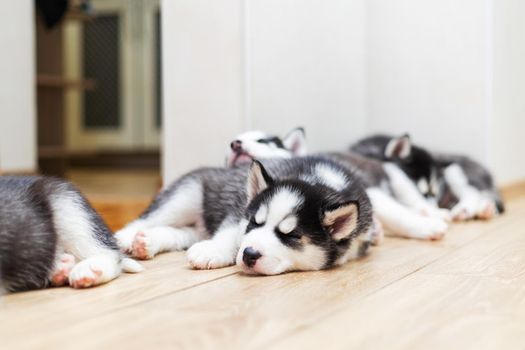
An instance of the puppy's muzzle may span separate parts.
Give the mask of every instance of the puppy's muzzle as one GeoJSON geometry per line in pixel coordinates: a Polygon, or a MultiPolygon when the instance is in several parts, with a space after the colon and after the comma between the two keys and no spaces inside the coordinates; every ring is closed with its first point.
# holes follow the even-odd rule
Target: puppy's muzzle
{"type": "Polygon", "coordinates": [[[231,142],[230,146],[233,152],[240,153],[242,150],[242,141],[238,140],[233,140],[235,141],[231,142]]]}
{"type": "Polygon", "coordinates": [[[248,247],[244,249],[243,254],[243,261],[246,266],[250,268],[254,266],[259,258],[263,255],[258,251],[251,247],[248,247]]]}

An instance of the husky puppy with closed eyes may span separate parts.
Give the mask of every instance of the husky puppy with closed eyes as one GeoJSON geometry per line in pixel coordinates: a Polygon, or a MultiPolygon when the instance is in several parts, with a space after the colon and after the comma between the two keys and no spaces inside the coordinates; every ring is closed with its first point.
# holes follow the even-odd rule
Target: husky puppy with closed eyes
{"type": "Polygon", "coordinates": [[[110,231],[99,216],[80,193],[69,183],[55,178],[2,176],[0,180],[0,283],[2,288],[10,292],[44,288],[51,285],[56,286],[69,285],[75,288],[85,288],[105,283],[119,276],[122,270],[129,272],[139,272],[142,267],[135,261],[122,257],[117,245],[110,231]]]}
{"type": "Polygon", "coordinates": [[[158,253],[189,248],[187,254],[190,265],[197,269],[211,269],[237,264],[247,273],[273,275],[291,271],[324,269],[343,264],[350,259],[365,254],[368,247],[375,238],[370,203],[360,179],[338,163],[320,157],[306,157],[286,160],[270,160],[256,161],[231,168],[202,168],[184,175],[159,194],[141,217],[115,234],[122,250],[139,259],[151,259],[158,253]]]}
{"type": "MultiPolygon", "coordinates": [[[[375,216],[391,235],[409,238],[432,240],[443,238],[448,226],[449,211],[441,210],[427,201],[417,188],[413,181],[401,170],[397,166],[374,159],[367,158],[355,152],[345,151],[341,152],[322,153],[321,156],[329,158],[354,171],[362,178],[368,195],[372,202],[375,216]]],[[[230,147],[227,151],[226,164],[230,166],[243,163],[253,158],[289,158],[301,156],[307,153],[305,134],[303,128],[296,128],[290,132],[283,138],[257,131],[249,131],[238,136],[231,142],[230,147]]]]}
{"type": "Polygon", "coordinates": [[[438,190],[437,169],[435,161],[432,155],[425,150],[412,144],[408,135],[404,135],[396,138],[380,135],[363,138],[351,146],[351,151],[355,152],[369,158],[377,159],[383,162],[390,162],[401,170],[416,185],[423,196],[431,200],[436,198],[438,190]]]}
{"type": "Polygon", "coordinates": [[[352,150],[365,156],[396,164],[417,184],[419,189],[426,197],[435,199],[440,207],[450,209],[454,219],[459,221],[477,218],[487,219],[504,212],[504,204],[489,171],[477,162],[465,156],[460,156],[438,153],[431,153],[413,144],[407,134],[398,137],[383,135],[375,135],[361,140],[352,146],[352,150]]]}

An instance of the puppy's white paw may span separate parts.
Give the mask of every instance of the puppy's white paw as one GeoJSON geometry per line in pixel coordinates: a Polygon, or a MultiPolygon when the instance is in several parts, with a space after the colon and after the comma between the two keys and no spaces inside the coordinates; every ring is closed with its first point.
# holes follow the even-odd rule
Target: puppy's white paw
{"type": "Polygon", "coordinates": [[[128,227],[130,228],[125,228],[115,233],[114,237],[116,238],[117,242],[118,245],[121,251],[127,254],[131,254],[132,252],[133,245],[134,239],[138,231],[132,227],[128,227]]]}
{"type": "Polygon", "coordinates": [[[493,200],[487,198],[483,198],[480,202],[478,209],[476,213],[476,217],[483,220],[487,220],[491,219],[497,215],[497,209],[496,205],[493,200]]]}
{"type": "Polygon", "coordinates": [[[139,259],[143,260],[147,260],[151,259],[159,252],[160,248],[160,242],[156,241],[155,236],[148,234],[148,231],[141,231],[135,235],[132,245],[132,256],[139,259]]]}
{"type": "Polygon", "coordinates": [[[80,262],[74,266],[69,275],[69,284],[74,288],[86,288],[91,287],[105,283],[117,277],[120,273],[120,267],[116,257],[102,255],[90,257],[80,262]]]}
{"type": "Polygon", "coordinates": [[[422,217],[414,226],[415,234],[415,238],[430,240],[438,240],[442,239],[445,235],[448,228],[448,224],[444,221],[436,218],[432,218],[422,217]]]}
{"type": "Polygon", "coordinates": [[[207,240],[196,243],[189,248],[187,252],[187,256],[190,266],[195,269],[214,269],[234,265],[235,261],[235,254],[216,243],[211,240],[207,240]]]}
{"type": "Polygon", "coordinates": [[[467,221],[473,219],[475,216],[476,211],[474,206],[469,205],[465,205],[465,203],[458,203],[452,210],[452,216],[454,221],[467,221]]]}
{"type": "Polygon", "coordinates": [[[451,210],[454,221],[465,221],[473,219],[476,217],[480,203],[483,199],[481,197],[475,194],[470,195],[466,196],[459,201],[451,210]]]}
{"type": "Polygon", "coordinates": [[[428,206],[424,206],[426,207],[420,209],[420,213],[425,216],[430,217],[437,218],[442,220],[446,222],[448,222],[452,221],[452,216],[450,210],[431,206],[430,205],[428,206]]]}
{"type": "Polygon", "coordinates": [[[68,282],[69,275],[71,271],[75,264],[75,258],[72,254],[62,253],[58,258],[54,269],[50,277],[51,283],[54,286],[62,286],[67,284],[68,282]]]}

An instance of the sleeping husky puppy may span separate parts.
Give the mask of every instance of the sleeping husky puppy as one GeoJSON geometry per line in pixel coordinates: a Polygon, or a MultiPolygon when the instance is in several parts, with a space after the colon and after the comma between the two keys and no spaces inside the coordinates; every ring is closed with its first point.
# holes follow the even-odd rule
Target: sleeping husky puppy
{"type": "Polygon", "coordinates": [[[323,269],[343,264],[351,258],[365,254],[368,247],[375,238],[371,214],[371,205],[359,178],[335,162],[317,157],[307,157],[298,159],[253,161],[250,165],[246,164],[231,168],[201,168],[183,176],[159,194],[141,217],[115,234],[122,250],[140,259],[151,259],[158,253],[189,248],[187,254],[190,265],[197,269],[211,269],[237,264],[247,273],[272,275],[290,271],[323,269]]]}
{"type": "MultiPolygon", "coordinates": [[[[374,208],[374,214],[385,227],[390,234],[402,237],[433,240],[442,238],[448,226],[446,222],[449,216],[448,211],[440,210],[426,201],[409,178],[396,166],[361,156],[353,151],[325,153],[321,155],[338,162],[343,166],[357,172],[362,178],[374,208]]],[[[251,131],[240,135],[231,143],[227,153],[226,164],[230,166],[243,163],[257,157],[282,158],[289,158],[304,155],[307,147],[303,128],[293,129],[284,139],[258,131],[251,131]]]]}
{"type": "Polygon", "coordinates": [[[23,177],[5,176],[0,178],[0,287],[8,291],[19,291],[43,288],[50,285],[59,286],[68,284],[75,288],[85,288],[105,283],[119,276],[122,269],[128,272],[139,272],[142,266],[132,260],[122,258],[112,234],[100,217],[91,207],[82,195],[69,183],[56,179],[41,177],[23,177]]]}
{"type": "Polygon", "coordinates": [[[369,158],[377,159],[383,162],[391,162],[401,169],[414,184],[416,184],[420,192],[427,198],[433,200],[436,198],[438,189],[437,174],[437,169],[435,165],[435,161],[430,153],[421,148],[411,144],[408,135],[404,135],[398,138],[393,138],[382,136],[374,136],[363,139],[351,146],[351,151],[355,152],[369,158]]]}
{"type": "Polygon", "coordinates": [[[384,161],[396,163],[417,185],[421,192],[429,198],[435,198],[438,202],[440,207],[451,209],[452,215],[455,220],[466,220],[475,218],[488,219],[499,213],[503,213],[504,205],[500,195],[495,186],[490,172],[480,164],[467,157],[442,154],[431,154],[419,147],[413,145],[408,135],[396,137],[381,135],[375,135],[361,140],[352,146],[352,150],[365,156],[384,161]]]}
{"type": "Polygon", "coordinates": [[[442,175],[444,180],[439,199],[439,205],[445,208],[451,208],[454,216],[457,220],[467,220],[475,218],[484,219],[489,219],[499,214],[503,214],[505,210],[504,202],[494,183],[491,173],[479,163],[465,156],[458,156],[442,154],[434,154],[439,171],[442,175]]]}

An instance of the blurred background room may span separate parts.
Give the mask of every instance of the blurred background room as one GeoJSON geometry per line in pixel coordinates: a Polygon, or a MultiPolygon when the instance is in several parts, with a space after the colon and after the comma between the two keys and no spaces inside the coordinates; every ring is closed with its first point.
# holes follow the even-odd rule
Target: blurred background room
{"type": "MultiPolygon", "coordinates": [[[[114,232],[129,224],[116,238],[122,251],[143,260],[144,273],[124,275],[106,285],[88,289],[56,288],[5,295],[0,284],[0,348],[5,349],[355,349],[525,349],[525,160],[525,0],[3,0],[0,31],[0,174],[43,174],[64,177],[76,185],[114,232]],[[431,150],[470,156],[490,169],[505,201],[504,214],[487,172],[461,159],[428,168],[430,156],[417,158],[405,142],[385,143],[377,153],[403,163],[398,167],[349,158],[347,165],[358,161],[370,178],[367,189],[373,208],[346,171],[316,161],[307,174],[295,174],[285,183],[276,172],[276,187],[255,167],[245,187],[228,186],[237,170],[177,184],[136,221],[160,188],[199,166],[224,166],[226,153],[237,134],[255,129],[282,136],[297,126],[304,126],[309,152],[343,151],[359,139],[377,132],[398,136],[409,132],[412,141],[431,150]],[[261,263],[258,243],[273,265],[312,271],[264,277],[250,276],[261,263]],[[427,203],[422,196],[443,199],[445,211],[427,203]],[[242,199],[256,196],[241,220],[242,199]],[[434,175],[444,169],[439,189],[434,175]],[[294,182],[306,178],[315,188],[294,182]],[[357,261],[328,269],[353,257],[357,261]],[[382,238],[382,225],[392,237],[382,238]]],[[[102,251],[101,244],[114,246],[91,211],[78,215],[79,200],[54,193],[42,196],[39,187],[28,196],[4,178],[3,235],[3,271],[20,271],[17,264],[53,268],[41,281],[91,288],[124,272],[139,272],[124,256],[102,251]],[[57,247],[43,265],[44,251],[57,247]],[[56,230],[40,236],[42,227],[56,230]]],[[[256,136],[253,144],[277,147],[278,142],[256,136]]],[[[31,280],[29,273],[16,272],[19,281],[31,280]]],[[[235,159],[247,156],[240,146],[235,159]]]]}
{"type": "Polygon", "coordinates": [[[304,126],[311,151],[345,149],[353,140],[374,132],[396,134],[409,132],[414,141],[434,149],[469,155],[492,168],[499,185],[513,184],[525,179],[525,164],[520,153],[525,147],[522,131],[525,127],[525,21],[525,3],[517,0],[425,0],[214,0],[69,0],[22,0],[3,3],[5,18],[0,25],[0,74],[0,172],[5,173],[41,173],[68,177],[92,198],[107,200],[132,197],[149,199],[158,188],[180,174],[199,165],[221,165],[231,137],[247,129],[258,129],[281,134],[296,126],[304,126]]]}

